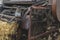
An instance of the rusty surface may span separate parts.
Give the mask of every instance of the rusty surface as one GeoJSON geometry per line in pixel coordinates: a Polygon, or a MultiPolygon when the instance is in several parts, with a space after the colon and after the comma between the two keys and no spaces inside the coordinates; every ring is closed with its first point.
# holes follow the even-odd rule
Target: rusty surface
{"type": "Polygon", "coordinates": [[[54,32],[58,29],[55,29],[48,31],[44,33],[40,34],[36,36],[31,37],[31,39],[35,39],[39,37],[47,36],[48,35],[52,32],[54,32]]]}
{"type": "MultiPolygon", "coordinates": [[[[41,33],[37,35],[34,36],[34,34],[31,35],[32,30],[31,29],[33,26],[29,28],[28,35],[28,40],[32,40],[45,36],[49,35],[51,32],[54,32],[58,29],[54,29],[41,34],[41,33]],[[32,35],[33,35],[33,36],[32,37],[32,35]]],[[[32,6],[33,9],[45,9],[47,7],[36,6],[32,6]]],[[[56,6],[52,6],[53,10],[52,8],[52,11],[55,18],[56,16],[55,12],[56,14],[55,7],[56,6]],[[54,7],[55,8],[53,8],[53,7],[54,7]]],[[[39,27],[39,26],[38,25],[38,27],[39,27]]]]}
{"type": "MultiPolygon", "coordinates": [[[[54,31],[56,31],[56,30],[50,30],[50,31],[48,31],[41,34],[40,32],[40,30],[39,30],[40,28],[39,27],[40,25],[37,26],[36,24],[36,30],[32,30],[33,28],[31,20],[32,21],[32,18],[31,17],[33,16],[31,14],[32,11],[31,11],[31,7],[34,9],[38,9],[38,10],[45,9],[45,11],[42,10],[42,12],[45,12],[47,7],[46,6],[43,7],[40,5],[40,6],[35,6],[33,5],[28,8],[27,8],[28,10],[25,13],[23,17],[23,20],[22,20],[22,29],[28,30],[28,40],[31,40],[32,39],[34,40],[34,39],[37,39],[39,37],[39,38],[46,35],[45,34],[48,34],[54,31]],[[38,31],[40,34],[36,35],[34,33],[32,34],[32,32],[34,32],[34,31],[37,32],[38,31]],[[38,30],[36,31],[36,30],[38,30]],[[37,27],[38,27],[38,28],[37,27]]],[[[58,16],[56,15],[56,0],[52,0],[52,13],[55,18],[58,16]]],[[[16,7],[5,7],[5,8],[14,8],[15,9],[16,7]]],[[[39,11],[42,15],[40,18],[42,18],[43,14],[39,11]]],[[[37,12],[36,14],[38,14],[37,12]]],[[[43,27],[43,26],[40,26],[43,27]]],[[[32,14],[34,14],[32,13],[32,14]]],[[[38,17],[38,15],[37,16],[38,17]]],[[[37,22],[36,23],[37,24],[37,22]]],[[[41,24],[39,23],[39,24],[41,24]]],[[[44,26],[45,27],[45,25],[44,26]]],[[[34,27],[35,28],[35,26],[34,27]]],[[[23,9],[24,9],[24,8],[23,9]]],[[[34,12],[35,13],[35,12],[34,12]]],[[[47,13],[47,12],[46,12],[47,13]]],[[[47,15],[48,16],[48,15],[47,15]]],[[[8,16],[7,16],[8,17],[8,16]]],[[[10,16],[11,17],[11,16],[10,16]]],[[[39,19],[39,18],[38,18],[39,19]]]]}
{"type": "Polygon", "coordinates": [[[56,11],[56,0],[52,0],[52,13],[55,18],[57,18],[56,11]]]}
{"type": "Polygon", "coordinates": [[[33,9],[46,9],[46,7],[38,6],[32,6],[33,9]]]}
{"type": "Polygon", "coordinates": [[[28,40],[32,40],[30,39],[31,35],[31,27],[32,23],[31,16],[31,11],[30,14],[30,23],[31,21],[30,26],[28,32],[28,40]]]}
{"type": "MultiPolygon", "coordinates": [[[[31,15],[32,9],[30,12],[30,22],[31,22],[29,26],[30,26],[28,30],[28,40],[35,40],[36,39],[38,35],[36,36],[32,36],[33,35],[35,34],[33,34],[31,35],[32,31],[34,30],[31,30],[33,26],[32,25],[32,13],[31,15]]],[[[42,10],[40,9],[45,9],[47,7],[36,6],[32,6],[33,9],[37,9],[42,10]]],[[[41,35],[42,37],[44,34],[41,35]]],[[[39,36],[40,36],[40,35],[39,35],[39,36]]]]}

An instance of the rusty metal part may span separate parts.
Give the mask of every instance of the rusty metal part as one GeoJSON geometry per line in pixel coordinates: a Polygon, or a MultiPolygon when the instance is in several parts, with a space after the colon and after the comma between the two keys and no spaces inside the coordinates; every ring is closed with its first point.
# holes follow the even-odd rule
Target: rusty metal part
{"type": "Polygon", "coordinates": [[[43,7],[39,5],[40,6],[36,6],[32,5],[32,6],[27,8],[29,9],[25,12],[24,17],[31,11],[31,8],[36,9],[46,9],[46,7],[43,7]]]}
{"type": "Polygon", "coordinates": [[[46,9],[46,7],[38,6],[32,6],[33,9],[46,9]]]}
{"type": "MultiPolygon", "coordinates": [[[[31,31],[32,31],[30,26],[28,33],[28,40],[34,39],[33,40],[39,37],[40,37],[44,36],[48,34],[48,35],[52,32],[56,32],[54,31],[59,30],[57,29],[51,30],[41,34],[35,36],[31,36],[31,31]]],[[[36,6],[32,6],[33,9],[45,9],[47,7],[36,6]]],[[[55,15],[56,12],[55,9],[56,9],[55,6],[52,6],[53,10],[52,8],[52,10],[54,17],[56,17],[56,13],[55,15]],[[53,8],[53,7],[54,7],[54,8],[53,8]]],[[[54,4],[53,3],[53,5],[54,5],[54,4]]]]}
{"type": "MultiPolygon", "coordinates": [[[[28,13],[31,12],[31,7],[28,8],[28,10],[25,12],[23,19],[25,19],[23,20],[24,22],[23,23],[25,27],[27,27],[27,23],[26,23],[28,21],[28,23],[32,21],[30,20],[31,18],[29,17],[30,15],[27,15],[28,13]],[[28,18],[27,18],[28,17],[28,18]]],[[[46,7],[41,7],[41,6],[32,6],[32,8],[34,8],[34,9],[46,9],[46,7]]]]}
{"type": "Polygon", "coordinates": [[[52,32],[54,32],[59,29],[52,29],[54,30],[47,31],[44,33],[40,34],[36,36],[31,37],[31,39],[35,39],[39,37],[47,36],[48,35],[52,32]]]}
{"type": "Polygon", "coordinates": [[[31,11],[30,14],[30,26],[28,32],[28,40],[32,40],[30,39],[31,35],[31,28],[32,24],[31,15],[31,11]]]}
{"type": "Polygon", "coordinates": [[[52,0],[52,13],[55,19],[58,19],[56,20],[60,21],[60,3],[59,5],[60,1],[60,0],[52,0]]]}
{"type": "Polygon", "coordinates": [[[28,7],[28,10],[25,12],[24,16],[25,18],[30,11],[31,11],[31,7],[28,7]]]}
{"type": "Polygon", "coordinates": [[[24,18],[23,22],[22,26],[24,27],[22,28],[28,30],[30,27],[31,22],[30,19],[30,15],[28,15],[24,18]]]}
{"type": "Polygon", "coordinates": [[[52,13],[55,18],[57,18],[56,11],[56,0],[52,0],[52,13]]]}
{"type": "MultiPolygon", "coordinates": [[[[30,20],[31,24],[30,22],[30,26],[28,30],[28,40],[34,39],[33,40],[36,38],[32,38],[36,36],[34,36],[32,37],[31,32],[32,34],[32,30],[31,30],[33,26],[32,27],[32,22],[31,21],[32,21],[31,17],[32,19],[31,15],[32,16],[31,12],[33,11],[30,9],[31,10],[30,13],[30,18],[31,22],[30,20]]],[[[44,9],[47,7],[36,6],[32,6],[33,9],[41,9],[39,10],[44,9]]]]}

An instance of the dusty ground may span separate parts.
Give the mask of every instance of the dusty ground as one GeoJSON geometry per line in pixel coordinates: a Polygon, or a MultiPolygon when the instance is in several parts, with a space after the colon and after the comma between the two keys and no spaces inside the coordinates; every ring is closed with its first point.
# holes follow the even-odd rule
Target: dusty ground
{"type": "MultiPolygon", "coordinates": [[[[60,40],[60,34],[57,39],[58,40],[60,40]]],[[[48,40],[51,40],[51,37],[49,37],[48,40]]]]}
{"type": "Polygon", "coordinates": [[[60,35],[59,35],[57,40],[60,40],[60,35]]]}
{"type": "MultiPolygon", "coordinates": [[[[57,40],[60,40],[60,33],[59,34],[57,40]]],[[[48,39],[49,40],[51,40],[50,36],[48,39]]],[[[59,27],[59,32],[60,32],[60,28],[59,27]]]]}

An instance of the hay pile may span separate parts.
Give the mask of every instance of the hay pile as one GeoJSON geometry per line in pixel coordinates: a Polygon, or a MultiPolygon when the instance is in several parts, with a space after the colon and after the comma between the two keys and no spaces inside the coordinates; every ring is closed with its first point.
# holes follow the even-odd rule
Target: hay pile
{"type": "Polygon", "coordinates": [[[16,31],[18,26],[16,22],[12,22],[10,23],[3,21],[0,20],[0,40],[12,40],[8,35],[16,34],[16,31]]]}

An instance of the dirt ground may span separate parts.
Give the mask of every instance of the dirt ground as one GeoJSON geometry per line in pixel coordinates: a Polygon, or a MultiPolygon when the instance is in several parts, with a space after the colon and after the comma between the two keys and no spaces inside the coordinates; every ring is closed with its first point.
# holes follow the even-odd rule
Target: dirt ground
{"type": "MultiPolygon", "coordinates": [[[[60,40],[60,34],[57,39],[58,40],[60,40]]],[[[48,40],[51,40],[51,37],[49,37],[48,40]]]]}
{"type": "Polygon", "coordinates": [[[60,35],[59,35],[57,40],[60,40],[60,35]]]}

